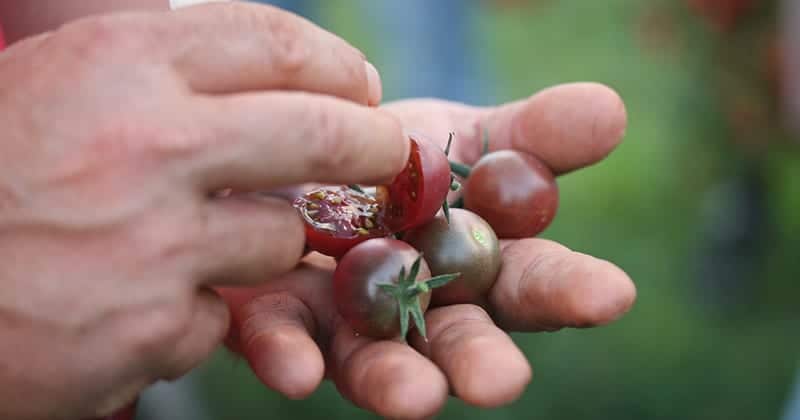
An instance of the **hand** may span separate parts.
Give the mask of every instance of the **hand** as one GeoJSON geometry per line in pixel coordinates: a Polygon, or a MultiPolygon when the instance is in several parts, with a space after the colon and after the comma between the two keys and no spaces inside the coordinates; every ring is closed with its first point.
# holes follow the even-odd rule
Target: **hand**
{"type": "Polygon", "coordinates": [[[273,8],[242,3],[197,6],[173,13],[137,13],[88,18],[13,45],[0,55],[0,285],[0,419],[70,419],[106,415],[127,403],[151,381],[178,377],[207,357],[228,331],[228,307],[209,287],[259,282],[265,276],[279,276],[297,265],[304,247],[303,223],[289,204],[277,199],[216,201],[212,193],[223,187],[260,190],[308,182],[358,182],[387,180],[402,169],[409,152],[398,121],[383,111],[365,106],[380,101],[380,83],[359,51],[308,22],[273,8]]]}
{"type": "MultiPolygon", "coordinates": [[[[486,309],[472,305],[443,306],[426,312],[429,343],[411,333],[411,347],[396,341],[378,341],[356,336],[338,316],[332,304],[331,274],[336,265],[331,259],[312,253],[298,269],[256,289],[225,288],[220,290],[230,305],[233,322],[228,344],[246,358],[258,377],[269,387],[292,398],[306,398],[326,376],[334,381],[342,395],[362,407],[389,418],[424,418],[434,415],[444,404],[449,392],[467,403],[485,408],[503,405],[517,398],[531,380],[531,367],[505,331],[551,331],[566,327],[594,327],[612,322],[628,311],[636,297],[635,287],[625,273],[611,263],[578,253],[544,238],[504,242],[503,267],[497,281],[487,297],[486,309]]],[[[482,125],[488,125],[492,149],[511,148],[538,155],[559,175],[601,161],[619,143],[626,125],[626,113],[621,99],[609,89],[596,84],[571,84],[547,89],[524,101],[486,109],[433,100],[411,100],[385,106],[411,130],[445,141],[450,131],[457,132],[451,157],[472,164],[480,157],[482,125]]]]}

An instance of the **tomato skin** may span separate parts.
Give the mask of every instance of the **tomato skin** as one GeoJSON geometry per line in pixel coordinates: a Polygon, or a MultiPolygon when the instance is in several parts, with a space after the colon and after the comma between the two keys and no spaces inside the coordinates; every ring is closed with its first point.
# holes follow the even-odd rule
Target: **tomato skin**
{"type": "MultiPolygon", "coordinates": [[[[380,289],[380,284],[396,284],[402,267],[408,273],[413,263],[421,254],[410,245],[398,240],[387,238],[379,238],[366,241],[353,248],[341,258],[333,275],[334,302],[339,313],[356,333],[378,339],[390,339],[400,335],[399,304],[394,297],[380,289]]],[[[420,269],[417,282],[430,278],[430,271],[424,259],[420,262],[420,269]]],[[[431,292],[419,294],[420,306],[424,312],[430,304],[431,292]]]]}
{"type": "Polygon", "coordinates": [[[93,419],[91,420],[135,420],[137,408],[138,398],[137,401],[132,402],[127,406],[121,409],[117,412],[111,415],[105,417],[93,419]]]}
{"type": "Polygon", "coordinates": [[[325,232],[317,230],[306,222],[305,226],[306,244],[306,251],[304,255],[312,251],[315,251],[334,258],[340,258],[348,252],[352,248],[361,243],[374,237],[368,236],[338,237],[332,236],[325,232]]]}
{"type": "Polygon", "coordinates": [[[386,200],[387,224],[392,231],[397,232],[418,226],[432,219],[437,214],[448,194],[451,182],[449,161],[443,150],[439,146],[422,136],[415,134],[410,136],[411,149],[407,166],[393,181],[390,185],[381,187],[383,194],[387,194],[386,200]]]}
{"type": "Polygon", "coordinates": [[[480,216],[488,222],[500,238],[521,238],[535,236],[549,226],[555,216],[559,202],[559,191],[553,174],[548,167],[532,155],[510,150],[501,150],[484,155],[473,168],[464,186],[464,206],[480,216]]]}
{"type": "Polygon", "coordinates": [[[455,208],[450,210],[450,224],[442,214],[423,226],[410,230],[403,236],[403,240],[422,253],[433,275],[452,273],[462,273],[457,279],[432,292],[432,304],[436,306],[467,303],[480,303],[495,282],[501,267],[501,253],[498,238],[488,223],[477,215],[467,210],[455,208]]]}

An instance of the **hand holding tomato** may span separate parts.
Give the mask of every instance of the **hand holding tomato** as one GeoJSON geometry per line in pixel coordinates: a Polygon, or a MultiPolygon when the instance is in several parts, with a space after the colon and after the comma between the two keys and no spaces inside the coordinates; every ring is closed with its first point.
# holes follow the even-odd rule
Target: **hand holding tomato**
{"type": "MultiPolygon", "coordinates": [[[[531,380],[531,366],[510,338],[507,331],[551,331],[566,327],[583,328],[608,324],[627,312],[636,298],[635,287],[625,273],[611,263],[572,251],[557,243],[537,238],[501,241],[502,266],[494,284],[483,295],[482,305],[464,304],[433,307],[426,312],[427,340],[412,332],[409,336],[410,345],[394,340],[378,340],[355,334],[334,304],[335,286],[333,279],[335,260],[312,253],[298,269],[256,289],[221,289],[231,309],[233,323],[228,343],[246,358],[260,379],[268,386],[292,398],[302,398],[313,392],[325,376],[332,380],[343,395],[357,405],[388,418],[424,418],[434,415],[443,405],[450,392],[467,403],[483,407],[495,407],[516,399],[531,380]]],[[[538,157],[556,175],[588,166],[604,158],[621,140],[627,121],[623,103],[613,91],[597,84],[569,84],[545,90],[528,99],[492,108],[478,108],[436,100],[410,100],[387,105],[383,108],[397,116],[407,128],[444,143],[451,131],[457,132],[450,158],[471,165],[482,156],[482,127],[488,127],[491,150],[511,149],[538,157]]]]}
{"type": "Polygon", "coordinates": [[[256,283],[294,269],[301,257],[305,240],[302,222],[290,204],[278,199],[239,197],[224,201],[217,199],[219,189],[263,190],[311,182],[381,182],[401,171],[410,152],[397,119],[370,106],[380,101],[380,82],[361,53],[344,41],[302,19],[277,9],[243,2],[192,7],[171,13],[139,12],[85,18],[11,45],[0,54],[0,315],[0,419],[71,419],[107,415],[131,402],[138,392],[156,380],[176,378],[203,361],[223,339],[228,328],[229,311],[212,286],[256,283]]]}

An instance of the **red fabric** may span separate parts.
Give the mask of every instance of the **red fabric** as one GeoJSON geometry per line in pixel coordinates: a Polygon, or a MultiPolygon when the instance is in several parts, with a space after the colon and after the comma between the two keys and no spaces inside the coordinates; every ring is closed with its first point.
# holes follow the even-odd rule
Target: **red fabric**
{"type": "Polygon", "coordinates": [[[5,42],[3,34],[2,26],[0,26],[0,51],[2,51],[3,50],[5,46],[5,42]]]}

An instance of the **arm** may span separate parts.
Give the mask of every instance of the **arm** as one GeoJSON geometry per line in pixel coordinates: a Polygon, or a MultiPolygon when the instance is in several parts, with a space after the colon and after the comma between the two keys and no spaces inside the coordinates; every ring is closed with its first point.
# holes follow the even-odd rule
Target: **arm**
{"type": "Polygon", "coordinates": [[[170,6],[170,0],[28,0],[24,1],[12,0],[0,0],[0,24],[3,28],[6,37],[6,41],[10,44],[23,38],[54,29],[66,22],[89,15],[125,9],[130,10],[167,10],[170,6]]]}

